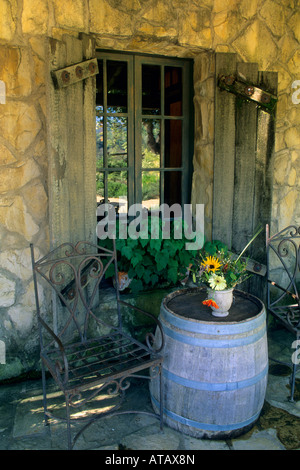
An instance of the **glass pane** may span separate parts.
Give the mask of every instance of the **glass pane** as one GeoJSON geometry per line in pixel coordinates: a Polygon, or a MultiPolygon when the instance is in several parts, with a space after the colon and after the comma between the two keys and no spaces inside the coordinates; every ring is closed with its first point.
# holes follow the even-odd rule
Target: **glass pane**
{"type": "Polygon", "coordinates": [[[143,64],[142,67],[142,113],[145,114],[157,115],[161,114],[161,71],[160,66],[152,65],[147,65],[143,64]]]}
{"type": "Polygon", "coordinates": [[[142,168],[160,168],[160,131],[161,121],[152,119],[143,119],[142,122],[142,168]]]}
{"type": "Polygon", "coordinates": [[[102,172],[97,171],[96,174],[96,187],[97,203],[103,203],[104,201],[104,173],[102,172]]]}
{"type": "Polygon", "coordinates": [[[114,203],[118,206],[119,198],[127,198],[127,171],[122,171],[116,172],[118,171],[114,172],[109,172],[108,175],[108,200],[110,203],[114,203]]]}
{"type": "Polygon", "coordinates": [[[102,60],[98,60],[98,64],[99,72],[96,76],[96,102],[97,108],[99,112],[103,112],[104,101],[103,98],[103,62],[102,60]]]}
{"type": "Polygon", "coordinates": [[[165,67],[165,115],[174,116],[182,116],[182,69],[179,67],[165,67]]]}
{"type": "Polygon", "coordinates": [[[156,171],[142,171],[142,205],[148,208],[158,208],[160,204],[160,172],[156,171]]]}
{"type": "Polygon", "coordinates": [[[182,173],[179,171],[172,171],[168,172],[166,171],[164,175],[164,203],[170,205],[174,204],[176,203],[181,204],[181,181],[182,173]]]}
{"type": "Polygon", "coordinates": [[[182,163],[182,121],[176,120],[165,120],[165,167],[170,168],[174,167],[175,168],[181,167],[182,163]]]}
{"type": "Polygon", "coordinates": [[[127,113],[127,63],[125,62],[116,61],[108,60],[107,63],[107,112],[112,113],[118,112],[119,113],[127,113]]]}
{"type": "Polygon", "coordinates": [[[103,138],[103,116],[99,115],[99,108],[97,105],[96,110],[96,151],[97,165],[97,169],[103,167],[103,143],[104,145],[103,138]]]}
{"type": "Polygon", "coordinates": [[[127,167],[127,118],[123,117],[117,117],[107,116],[107,161],[108,167],[120,168],[127,167]]]}

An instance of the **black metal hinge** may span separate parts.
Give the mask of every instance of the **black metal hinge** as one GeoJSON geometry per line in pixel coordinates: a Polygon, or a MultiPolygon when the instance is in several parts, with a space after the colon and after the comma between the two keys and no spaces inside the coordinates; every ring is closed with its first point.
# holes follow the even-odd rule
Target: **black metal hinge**
{"type": "Polygon", "coordinates": [[[235,94],[247,100],[253,101],[257,103],[262,108],[267,111],[272,112],[275,108],[278,98],[274,95],[252,84],[247,83],[242,81],[238,79],[232,75],[220,75],[218,78],[218,84],[219,88],[235,94]]]}

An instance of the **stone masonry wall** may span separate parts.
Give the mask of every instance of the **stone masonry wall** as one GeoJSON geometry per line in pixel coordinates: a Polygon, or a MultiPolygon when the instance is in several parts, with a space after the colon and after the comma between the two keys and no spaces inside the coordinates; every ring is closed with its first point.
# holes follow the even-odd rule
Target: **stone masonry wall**
{"type": "MultiPolygon", "coordinates": [[[[45,252],[49,244],[48,228],[49,212],[48,206],[46,132],[47,116],[45,62],[45,41],[47,37],[59,38],[64,34],[78,35],[80,31],[95,36],[99,48],[184,57],[196,57],[203,52],[208,61],[214,51],[236,53],[241,61],[257,62],[260,70],[279,71],[279,98],[277,110],[272,217],[272,231],[277,230],[292,222],[300,225],[300,40],[300,9],[298,0],[196,0],[56,0],[0,0],[0,245],[0,339],[6,346],[6,364],[0,364],[0,379],[15,376],[36,367],[38,338],[34,316],[34,300],[30,261],[29,243],[34,242],[39,253],[45,252]]],[[[209,95],[203,96],[212,84],[213,69],[210,63],[202,82],[196,84],[195,108],[202,108],[195,125],[195,175],[192,198],[194,203],[206,203],[206,219],[211,220],[212,186],[213,104],[209,95]],[[201,174],[200,165],[206,165],[207,174],[201,174]],[[198,100],[204,96],[203,103],[198,100]],[[201,147],[201,154],[196,152],[201,147]]]]}

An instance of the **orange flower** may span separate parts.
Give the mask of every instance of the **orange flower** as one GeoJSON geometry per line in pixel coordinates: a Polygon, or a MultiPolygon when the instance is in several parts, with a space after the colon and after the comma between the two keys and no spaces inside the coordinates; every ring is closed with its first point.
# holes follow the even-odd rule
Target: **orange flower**
{"type": "Polygon", "coordinates": [[[211,306],[218,309],[219,307],[216,303],[216,302],[211,299],[206,299],[208,300],[205,300],[202,302],[204,305],[211,306]]]}

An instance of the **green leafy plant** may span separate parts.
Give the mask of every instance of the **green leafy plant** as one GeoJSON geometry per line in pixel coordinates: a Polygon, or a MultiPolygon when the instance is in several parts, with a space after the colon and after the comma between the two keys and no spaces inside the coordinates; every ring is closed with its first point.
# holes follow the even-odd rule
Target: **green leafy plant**
{"type": "MultiPolygon", "coordinates": [[[[151,238],[151,222],[149,217],[148,224],[148,231],[147,236],[141,237],[122,239],[118,237],[119,228],[117,223],[116,247],[118,258],[118,270],[126,272],[131,280],[129,287],[130,291],[135,293],[147,289],[175,285],[187,275],[187,271],[197,253],[195,250],[186,250],[186,243],[192,241],[185,238],[183,223],[178,221],[171,222],[170,233],[170,238],[163,238],[163,222],[159,218],[159,229],[157,238],[151,238]],[[179,240],[174,237],[174,225],[179,223],[182,224],[182,236],[179,240]]],[[[108,248],[112,248],[112,240],[107,239],[98,241],[100,245],[108,248]]],[[[107,278],[114,276],[113,266],[109,268],[106,273],[107,278]]]]}

